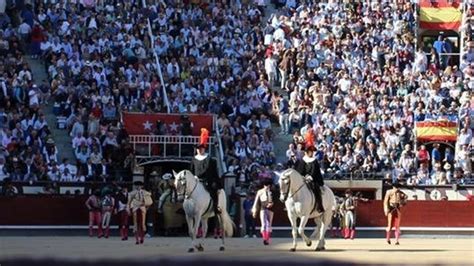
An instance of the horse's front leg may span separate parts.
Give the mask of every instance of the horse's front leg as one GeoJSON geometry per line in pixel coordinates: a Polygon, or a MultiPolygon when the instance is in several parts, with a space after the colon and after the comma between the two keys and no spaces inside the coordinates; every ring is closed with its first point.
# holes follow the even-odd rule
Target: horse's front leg
{"type": "MultiPolygon", "coordinates": [[[[202,251],[202,245],[196,243],[197,239],[196,236],[199,228],[201,224],[201,219],[202,219],[201,215],[197,214],[193,217],[194,222],[194,226],[193,230],[194,234],[193,244],[192,242],[193,247],[199,250],[200,251],[202,251]]],[[[205,236],[206,235],[203,235],[203,239],[205,236]]]]}
{"type": "Polygon", "coordinates": [[[331,222],[332,218],[332,212],[327,210],[322,214],[321,221],[321,223],[319,233],[319,239],[318,244],[315,250],[316,251],[321,251],[326,249],[325,246],[325,234],[328,227],[331,222]]]}
{"type": "Polygon", "coordinates": [[[206,238],[207,237],[208,229],[208,218],[206,218],[202,217],[201,220],[201,224],[202,238],[206,238]]]}
{"type": "Polygon", "coordinates": [[[293,252],[296,251],[297,241],[297,217],[295,213],[292,213],[288,207],[287,205],[287,209],[288,211],[287,213],[291,224],[292,230],[293,244],[291,249],[289,250],[293,252]]]}
{"type": "Polygon", "coordinates": [[[308,216],[302,216],[300,220],[300,222],[298,230],[299,235],[300,235],[305,242],[308,247],[312,245],[312,243],[310,239],[305,235],[305,227],[308,221],[308,216]]]}
{"type": "Polygon", "coordinates": [[[195,218],[191,216],[187,216],[186,214],[186,219],[188,227],[188,233],[191,239],[191,245],[189,249],[188,248],[188,252],[194,252],[194,244],[196,237],[197,230],[195,228],[195,218]]]}
{"type": "Polygon", "coordinates": [[[203,244],[203,242],[207,235],[208,227],[208,218],[201,217],[201,222],[202,236],[199,245],[197,247],[198,251],[204,251],[203,244]]]}

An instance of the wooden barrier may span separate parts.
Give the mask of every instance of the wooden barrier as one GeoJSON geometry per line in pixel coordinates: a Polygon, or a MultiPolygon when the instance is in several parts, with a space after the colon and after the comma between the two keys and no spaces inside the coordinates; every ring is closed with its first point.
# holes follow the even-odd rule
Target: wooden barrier
{"type": "MultiPolygon", "coordinates": [[[[84,204],[88,196],[80,195],[81,196],[52,195],[23,195],[14,197],[0,197],[0,209],[4,215],[0,215],[0,225],[88,225],[88,213],[84,204]]],[[[410,227],[474,227],[474,201],[410,201],[403,209],[402,225],[410,227]]],[[[357,211],[357,225],[361,227],[381,227],[386,225],[386,219],[383,212],[382,201],[378,200],[371,200],[368,202],[360,202],[357,211]]],[[[275,201],[274,212],[275,210],[274,226],[289,226],[288,218],[281,202],[275,201]]],[[[112,220],[112,224],[116,224],[115,215],[112,220]]],[[[238,206],[240,209],[240,204],[235,200],[238,206]]],[[[237,214],[236,221],[240,218],[237,214]]]]}
{"type": "MultiPolygon", "coordinates": [[[[402,210],[402,226],[407,227],[474,227],[474,201],[409,201],[407,205],[402,210]]],[[[357,226],[362,227],[382,227],[386,226],[386,218],[383,211],[383,202],[380,200],[371,200],[367,202],[359,202],[356,216],[357,222],[357,226]]],[[[274,219],[274,226],[289,226],[288,219],[286,213],[283,209],[283,204],[279,202],[274,205],[275,214],[274,219]]],[[[313,224],[311,220],[311,225],[313,224]]]]}

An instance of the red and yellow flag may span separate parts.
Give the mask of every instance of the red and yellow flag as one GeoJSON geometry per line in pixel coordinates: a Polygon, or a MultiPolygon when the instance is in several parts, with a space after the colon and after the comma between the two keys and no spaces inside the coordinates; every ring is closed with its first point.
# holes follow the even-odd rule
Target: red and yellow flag
{"type": "Polygon", "coordinates": [[[437,30],[457,30],[460,28],[462,20],[462,13],[460,0],[420,0],[420,15],[419,22],[420,28],[424,29],[437,30]]]}
{"type": "Polygon", "coordinates": [[[418,141],[456,141],[457,137],[457,123],[450,121],[425,121],[421,122],[416,122],[416,137],[418,141]]]}

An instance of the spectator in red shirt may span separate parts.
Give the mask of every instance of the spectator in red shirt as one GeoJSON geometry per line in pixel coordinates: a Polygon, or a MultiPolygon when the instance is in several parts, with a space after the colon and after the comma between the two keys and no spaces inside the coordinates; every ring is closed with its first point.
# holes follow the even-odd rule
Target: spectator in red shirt
{"type": "Polygon", "coordinates": [[[419,164],[427,164],[429,162],[430,158],[429,152],[426,150],[426,146],[425,145],[421,145],[421,147],[419,151],[418,152],[417,157],[419,164]]]}

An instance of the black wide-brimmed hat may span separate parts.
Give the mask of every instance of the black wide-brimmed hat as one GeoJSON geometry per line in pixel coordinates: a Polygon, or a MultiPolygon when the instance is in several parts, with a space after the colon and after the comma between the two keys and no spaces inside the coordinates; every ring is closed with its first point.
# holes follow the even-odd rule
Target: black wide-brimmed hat
{"type": "Polygon", "coordinates": [[[196,149],[202,149],[200,148],[206,149],[207,148],[205,144],[198,144],[197,146],[196,144],[196,149]]]}
{"type": "Polygon", "coordinates": [[[401,186],[400,182],[396,181],[392,182],[392,187],[398,188],[402,187],[401,186]]]}
{"type": "Polygon", "coordinates": [[[305,151],[308,152],[315,152],[316,150],[316,148],[312,145],[310,146],[308,146],[305,151]]]}
{"type": "Polygon", "coordinates": [[[142,186],[145,184],[141,181],[135,181],[133,184],[136,186],[142,186]]]}
{"type": "Polygon", "coordinates": [[[273,180],[268,178],[266,180],[265,178],[262,182],[263,185],[273,185],[273,180]]]}

